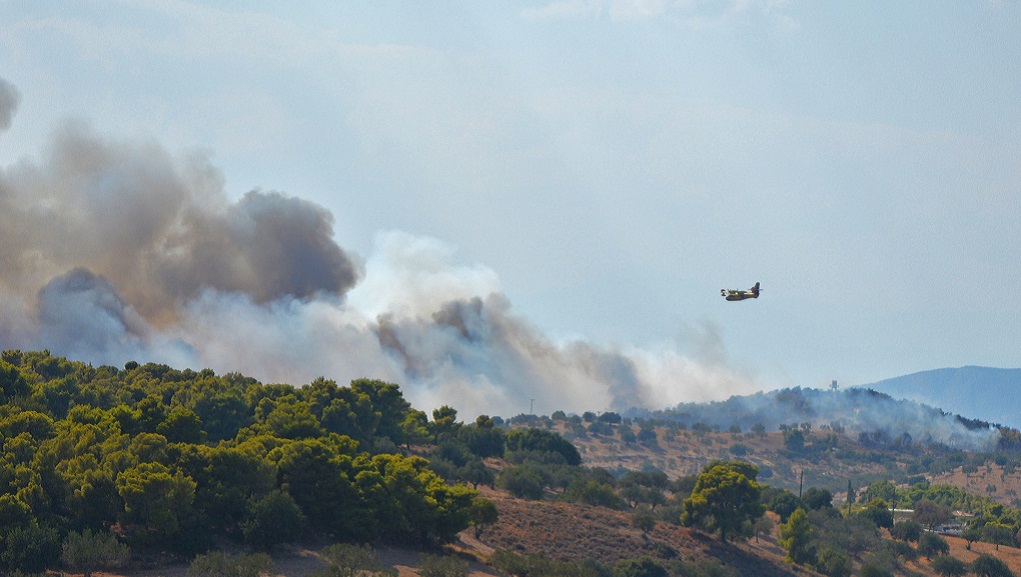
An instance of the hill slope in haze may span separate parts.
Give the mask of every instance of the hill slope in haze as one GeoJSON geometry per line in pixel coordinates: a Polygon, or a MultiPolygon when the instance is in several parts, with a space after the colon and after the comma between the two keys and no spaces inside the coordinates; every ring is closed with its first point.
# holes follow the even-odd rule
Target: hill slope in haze
{"type": "Polygon", "coordinates": [[[1016,408],[1021,399],[1021,369],[1007,369],[971,366],[956,368],[946,368],[919,372],[876,382],[865,387],[897,397],[912,400],[941,408],[947,411],[1016,428],[1021,428],[1021,417],[1016,408]]]}
{"type": "Polygon", "coordinates": [[[896,399],[886,393],[857,388],[838,390],[805,389],[796,387],[744,396],[734,396],[724,401],[705,403],[682,403],[673,408],[660,411],[629,410],[624,415],[664,422],[678,422],[693,426],[697,423],[725,429],[735,425],[747,428],[759,423],[768,431],[776,431],[780,426],[808,424],[814,427],[829,426],[856,436],[860,434],[875,435],[890,439],[902,438],[906,442],[921,442],[971,450],[993,450],[1001,441],[1003,433],[984,421],[961,417],[938,408],[913,401],[896,399]]]}

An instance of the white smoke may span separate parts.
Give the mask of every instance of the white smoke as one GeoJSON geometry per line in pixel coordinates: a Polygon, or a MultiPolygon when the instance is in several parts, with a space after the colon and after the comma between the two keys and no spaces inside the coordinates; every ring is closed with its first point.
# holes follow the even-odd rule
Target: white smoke
{"type": "Polygon", "coordinates": [[[725,429],[735,424],[746,430],[757,422],[769,430],[775,430],[782,425],[798,426],[806,422],[815,427],[836,424],[852,435],[864,434],[865,442],[888,443],[941,443],[950,447],[977,450],[993,450],[1000,436],[996,427],[974,423],[969,426],[956,416],[930,406],[907,400],[899,400],[882,393],[856,388],[837,391],[827,391],[816,389],[791,388],[737,397],[709,403],[682,403],[671,409],[655,412],[637,411],[633,414],[689,423],[700,422],[725,429]]]}
{"type": "Polygon", "coordinates": [[[377,235],[375,252],[366,259],[364,280],[343,299],[280,299],[261,306],[243,295],[209,291],[186,305],[173,340],[188,342],[197,353],[197,361],[220,371],[241,371],[272,382],[308,382],[323,374],[342,383],[361,376],[398,382],[416,406],[435,407],[447,403],[470,415],[483,413],[509,415],[525,412],[532,400],[547,413],[559,409],[571,411],[618,409],[631,406],[660,407],[683,400],[714,398],[737,391],[750,392],[752,386],[718,368],[704,368],[671,349],[652,351],[636,349],[618,350],[581,341],[555,342],[522,318],[514,315],[491,270],[476,266],[458,266],[449,261],[455,254],[452,247],[434,239],[424,239],[396,231],[377,235]]]}
{"type": "MultiPolygon", "coordinates": [[[[322,206],[281,193],[252,191],[236,202],[226,197],[220,172],[203,157],[178,157],[151,141],[119,141],[103,137],[89,127],[71,123],[57,132],[41,163],[22,162],[0,170],[0,348],[50,349],[53,353],[98,364],[155,361],[182,368],[243,372],[266,382],[308,383],[321,375],[341,382],[364,377],[396,381],[416,406],[453,405],[468,418],[479,413],[514,415],[534,405],[540,412],[620,409],[633,406],[657,408],[684,400],[718,398],[756,389],[748,379],[731,374],[722,364],[705,365],[687,358],[668,345],[656,351],[598,345],[581,340],[557,341],[514,312],[494,272],[485,266],[457,264],[455,246],[395,230],[377,235],[373,252],[364,259],[343,250],[334,240],[332,215],[322,206]]],[[[7,126],[19,100],[13,87],[0,80],[0,126],[7,126]]]]}

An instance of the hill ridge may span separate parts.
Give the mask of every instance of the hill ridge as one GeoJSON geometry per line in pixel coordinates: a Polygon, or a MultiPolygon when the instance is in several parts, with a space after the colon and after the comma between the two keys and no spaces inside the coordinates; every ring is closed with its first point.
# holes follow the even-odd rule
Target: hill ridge
{"type": "Polygon", "coordinates": [[[1021,368],[998,368],[973,365],[926,370],[882,380],[855,388],[867,388],[905,399],[932,405],[947,411],[1015,428],[1021,428],[1021,416],[1013,409],[1021,399],[1021,368]]]}

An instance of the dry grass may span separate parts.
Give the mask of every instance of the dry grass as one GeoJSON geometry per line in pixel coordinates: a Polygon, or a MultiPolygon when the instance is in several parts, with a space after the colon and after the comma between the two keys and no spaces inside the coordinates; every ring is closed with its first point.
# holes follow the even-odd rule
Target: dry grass
{"type": "MultiPolygon", "coordinates": [[[[647,556],[669,564],[669,550],[675,551],[678,557],[688,561],[712,558],[737,569],[741,575],[773,576],[794,575],[794,570],[783,561],[784,551],[776,544],[775,535],[764,538],[757,542],[721,544],[717,538],[660,521],[647,536],[632,527],[629,512],[569,503],[526,501],[512,498],[501,492],[486,490],[484,495],[496,503],[500,514],[500,523],[483,533],[482,540],[491,549],[505,549],[521,554],[540,554],[553,559],[572,561],[591,558],[611,565],[622,559],[647,556]]],[[[799,567],[797,575],[817,575],[799,567]]]]}
{"type": "MultiPolygon", "coordinates": [[[[653,468],[666,472],[671,478],[698,473],[707,462],[717,459],[727,460],[742,459],[757,465],[764,471],[768,468],[770,476],[763,475],[759,480],[771,485],[796,490],[800,473],[804,470],[806,486],[827,482],[832,485],[831,490],[842,489],[847,479],[882,475],[887,471],[883,465],[865,460],[851,462],[839,460],[832,451],[805,458],[794,455],[785,450],[781,433],[771,432],[765,434],[718,432],[697,433],[690,430],[680,430],[669,434],[665,428],[656,428],[657,440],[656,445],[648,446],[637,443],[626,444],[620,441],[619,435],[607,436],[585,434],[570,437],[582,456],[584,465],[610,469],[647,470],[653,468]],[[743,445],[745,452],[735,452],[735,445],[743,445]]],[[[839,438],[839,447],[861,450],[860,443],[842,434],[839,438]]],[[[826,432],[814,430],[808,434],[808,443],[818,441],[826,432]]],[[[562,424],[557,423],[553,429],[563,434],[568,433],[562,424]]]]}
{"type": "Polygon", "coordinates": [[[1007,474],[1002,467],[993,463],[979,467],[975,473],[965,473],[961,466],[952,471],[933,477],[932,482],[956,486],[972,494],[987,497],[995,501],[1016,507],[1021,493],[1021,471],[1017,471],[1007,474]]]}
{"type": "MultiPolygon", "coordinates": [[[[950,555],[955,557],[969,564],[982,553],[987,553],[1004,561],[1016,575],[1021,575],[1021,550],[1014,548],[1001,546],[997,552],[994,545],[979,542],[973,543],[970,552],[967,548],[967,543],[964,539],[948,536],[944,536],[950,546],[950,555]]],[[[930,561],[922,557],[915,562],[905,564],[910,570],[927,577],[938,577],[937,573],[932,570],[930,561]]]]}

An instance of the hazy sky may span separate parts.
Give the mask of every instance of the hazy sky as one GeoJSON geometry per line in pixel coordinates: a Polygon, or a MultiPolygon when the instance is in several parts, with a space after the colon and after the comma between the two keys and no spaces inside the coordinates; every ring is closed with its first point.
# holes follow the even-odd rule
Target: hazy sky
{"type": "Polygon", "coordinates": [[[1021,5],[1013,1],[823,2],[768,0],[569,0],[560,2],[0,2],[0,74],[20,97],[8,129],[0,133],[0,169],[44,164],[55,135],[71,120],[112,141],[152,143],[178,157],[204,156],[234,202],[254,188],[309,200],[332,212],[334,239],[346,251],[369,263],[394,234],[438,246],[446,263],[504,295],[510,311],[555,342],[574,339],[607,347],[655,352],[667,349],[704,366],[723,367],[755,388],[862,384],[915,371],[962,365],[1021,367],[1021,41],[1021,5]],[[747,288],[758,280],[764,291],[757,301],[725,302],[720,288],[747,288]]]}

